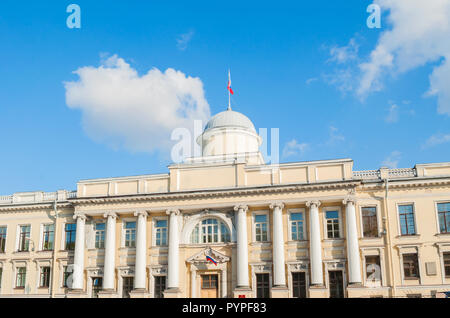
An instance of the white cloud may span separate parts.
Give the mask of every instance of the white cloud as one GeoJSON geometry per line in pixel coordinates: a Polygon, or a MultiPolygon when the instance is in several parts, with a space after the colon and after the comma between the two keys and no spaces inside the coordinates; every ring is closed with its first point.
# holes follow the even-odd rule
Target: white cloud
{"type": "Polygon", "coordinates": [[[329,139],[327,143],[330,144],[336,144],[336,143],[345,141],[345,137],[341,134],[339,132],[338,128],[334,127],[335,126],[330,126],[329,129],[329,139]]]}
{"type": "Polygon", "coordinates": [[[426,142],[422,145],[422,149],[430,148],[431,147],[450,142],[450,134],[444,134],[441,133],[433,135],[429,138],[428,138],[426,142]]]}
{"type": "Polygon", "coordinates": [[[390,106],[387,117],[385,119],[386,122],[389,123],[393,123],[398,122],[399,118],[399,107],[395,104],[394,104],[390,106]]]}
{"type": "Polygon", "coordinates": [[[306,84],[309,85],[314,82],[318,80],[318,78],[310,78],[306,80],[306,84]]]}
{"type": "Polygon", "coordinates": [[[353,38],[349,41],[349,44],[345,46],[340,47],[338,46],[334,46],[330,48],[329,52],[331,57],[328,61],[331,62],[344,63],[357,58],[358,56],[358,51],[359,47],[356,42],[353,38]]]}
{"type": "Polygon", "coordinates": [[[382,163],[382,166],[385,166],[391,168],[397,168],[398,166],[398,164],[401,158],[401,152],[397,151],[393,151],[382,163]]]}
{"type": "Polygon", "coordinates": [[[286,143],[283,149],[282,157],[285,158],[296,155],[301,156],[306,150],[309,146],[307,143],[301,143],[299,144],[296,139],[294,139],[286,143]]]}
{"type": "Polygon", "coordinates": [[[194,35],[194,30],[193,32],[192,30],[188,32],[180,35],[176,40],[177,42],[177,48],[182,51],[186,50],[189,43],[192,39],[194,35]]]}
{"type": "Polygon", "coordinates": [[[450,115],[450,87],[448,83],[450,79],[450,68],[449,64],[450,52],[450,0],[375,0],[374,3],[380,5],[384,12],[389,12],[387,19],[392,28],[382,33],[379,38],[375,48],[367,61],[358,65],[362,76],[356,93],[362,98],[371,92],[380,90],[384,87],[382,81],[385,74],[399,74],[430,63],[440,63],[434,69],[430,77],[430,86],[429,95],[436,95],[438,100],[438,113],[450,115]]]}
{"type": "Polygon", "coordinates": [[[141,76],[127,62],[115,55],[103,61],[99,67],[85,66],[73,72],[80,77],[75,81],[65,83],[67,107],[81,110],[84,129],[89,136],[96,141],[105,143],[114,148],[124,148],[131,151],[152,152],[157,151],[168,151],[173,143],[170,139],[172,130],[178,127],[185,127],[192,130],[193,120],[201,120],[205,122],[210,116],[210,109],[205,97],[202,81],[170,68],[163,72],[154,68],[141,76]]]}

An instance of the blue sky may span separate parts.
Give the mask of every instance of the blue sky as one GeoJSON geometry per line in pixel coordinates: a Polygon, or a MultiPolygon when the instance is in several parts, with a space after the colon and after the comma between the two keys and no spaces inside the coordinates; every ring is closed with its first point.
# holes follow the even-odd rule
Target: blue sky
{"type": "MultiPolygon", "coordinates": [[[[80,79],[73,71],[88,66],[99,68],[106,58],[116,55],[142,76],[154,67],[164,73],[169,67],[200,80],[211,115],[227,109],[227,70],[231,67],[234,91],[233,108],[248,116],[258,128],[279,128],[281,162],[345,158],[354,159],[354,170],[377,169],[383,165],[410,167],[417,163],[450,161],[450,121],[445,102],[448,95],[439,83],[444,73],[431,88],[430,75],[445,62],[448,47],[422,56],[430,56],[418,62],[404,48],[384,43],[394,58],[393,66],[380,65],[370,57],[385,32],[395,33],[395,27],[409,23],[400,16],[390,17],[390,10],[403,10],[385,0],[376,1],[382,5],[382,29],[369,29],[366,24],[368,1],[355,0],[302,2],[296,1],[231,1],[223,2],[201,1],[45,1],[18,1],[2,0],[0,4],[0,131],[2,138],[0,164],[0,194],[40,190],[75,189],[77,180],[84,179],[158,173],[165,173],[170,162],[167,151],[158,148],[158,141],[149,136],[152,151],[138,151],[119,143],[115,146],[92,137],[83,123],[86,108],[67,107],[65,82],[76,82],[80,79]],[[360,65],[368,62],[382,70],[370,89],[358,94],[358,86],[367,78],[360,65]],[[81,29],[68,29],[66,8],[71,2],[81,6],[81,29]],[[439,92],[431,96],[425,94],[432,89],[439,92]]],[[[423,47],[421,38],[410,38],[406,48],[423,47]]]]}

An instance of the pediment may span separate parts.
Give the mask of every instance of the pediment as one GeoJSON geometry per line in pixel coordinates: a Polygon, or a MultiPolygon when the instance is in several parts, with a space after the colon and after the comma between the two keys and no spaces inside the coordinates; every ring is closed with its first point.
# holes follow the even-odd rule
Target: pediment
{"type": "Polygon", "coordinates": [[[213,249],[208,247],[190,257],[185,261],[191,264],[205,264],[209,262],[206,258],[208,256],[212,257],[218,264],[227,262],[231,259],[229,257],[213,249]]]}

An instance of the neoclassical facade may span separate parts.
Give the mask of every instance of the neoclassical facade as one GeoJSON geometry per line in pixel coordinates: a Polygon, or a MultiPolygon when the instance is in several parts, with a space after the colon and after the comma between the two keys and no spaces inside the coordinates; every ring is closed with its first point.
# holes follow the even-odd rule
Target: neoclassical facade
{"type": "Polygon", "coordinates": [[[272,164],[265,164],[259,149],[261,141],[251,121],[245,116],[230,109],[213,117],[198,140],[203,150],[202,156],[171,165],[167,174],[78,181],[76,191],[19,193],[0,197],[0,297],[142,297],[153,298],[196,297],[209,298],[222,297],[440,297],[450,290],[450,163],[418,164],[413,168],[353,171],[353,161],[348,159],[272,164]]]}

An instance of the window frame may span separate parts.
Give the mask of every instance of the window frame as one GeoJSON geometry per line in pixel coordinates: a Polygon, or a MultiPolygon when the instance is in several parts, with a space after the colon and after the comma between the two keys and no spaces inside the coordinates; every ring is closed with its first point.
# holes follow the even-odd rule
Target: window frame
{"type": "Polygon", "coordinates": [[[6,252],[7,243],[8,231],[8,226],[6,225],[0,225],[0,229],[5,229],[4,238],[1,242],[3,242],[4,247],[2,251],[1,244],[0,242],[0,254],[5,254],[6,252]]]}
{"type": "Polygon", "coordinates": [[[402,269],[403,279],[406,280],[419,280],[419,282],[421,278],[420,265],[419,254],[418,252],[414,253],[406,252],[401,254],[402,264],[402,269]],[[405,267],[405,255],[407,256],[411,255],[415,255],[416,259],[415,261],[417,276],[406,276],[405,267]]]}
{"type": "Polygon", "coordinates": [[[26,281],[27,269],[26,265],[24,266],[15,266],[15,276],[14,285],[14,289],[24,289],[26,285],[26,281]],[[23,286],[19,286],[18,284],[19,280],[19,275],[21,275],[21,280],[23,280],[23,286]],[[20,273],[20,269],[24,269],[24,273],[20,273]],[[23,274],[23,278],[22,276],[23,274]]]}
{"type": "Polygon", "coordinates": [[[416,210],[414,202],[404,202],[400,203],[396,203],[398,230],[398,234],[400,237],[404,237],[417,236],[419,235],[418,225],[417,221],[416,210]],[[414,232],[414,234],[402,234],[401,225],[400,215],[400,211],[399,210],[400,206],[408,206],[406,205],[411,205],[413,209],[414,232]]]}
{"type": "Polygon", "coordinates": [[[64,251],[74,251],[75,249],[76,239],[77,223],[75,222],[65,222],[63,227],[62,228],[63,233],[62,237],[63,241],[64,251]],[[75,230],[69,232],[74,232],[73,248],[68,249],[67,244],[67,233],[66,226],[69,225],[73,225],[75,226],[75,230]]]}
{"type": "Polygon", "coordinates": [[[444,203],[450,204],[450,200],[440,200],[434,202],[435,206],[436,226],[437,224],[437,233],[442,234],[450,234],[450,229],[447,229],[447,232],[441,232],[439,216],[438,205],[441,204],[446,204],[444,203]]]}
{"type": "Polygon", "coordinates": [[[42,251],[53,251],[55,248],[55,237],[56,239],[55,230],[55,224],[53,223],[42,223],[41,225],[40,246],[39,250],[42,251]],[[44,247],[46,242],[45,239],[45,234],[50,232],[46,232],[45,229],[46,226],[53,226],[53,230],[49,233],[53,233],[52,244],[51,248],[46,248],[44,247]]]}
{"type": "MultiPolygon", "coordinates": [[[[227,223],[220,218],[215,216],[210,216],[199,219],[197,223],[193,226],[189,236],[189,244],[195,245],[226,244],[231,243],[232,239],[231,231],[227,223]],[[217,241],[207,242],[203,242],[202,228],[204,227],[208,228],[210,226],[214,226],[214,224],[203,224],[203,222],[208,220],[212,220],[217,221],[217,241]],[[229,241],[222,241],[222,224],[228,232],[229,237],[229,241]],[[197,227],[199,228],[198,235],[198,243],[192,242],[192,236],[194,232],[197,227]]],[[[214,238],[214,232],[212,232],[213,236],[214,238]]]]}
{"type": "Polygon", "coordinates": [[[376,239],[381,237],[382,227],[381,228],[382,223],[380,221],[380,208],[378,204],[362,204],[359,206],[360,218],[360,224],[361,238],[368,239],[376,239]],[[364,226],[363,209],[365,208],[375,208],[376,210],[376,214],[375,218],[376,218],[377,231],[377,235],[375,236],[364,236],[364,226]]]}
{"type": "Polygon", "coordinates": [[[122,248],[134,249],[136,248],[137,238],[137,218],[125,218],[123,219],[122,220],[122,245],[121,243],[122,248]],[[134,234],[134,246],[126,246],[127,242],[127,231],[129,230],[131,230],[126,228],[127,223],[135,223],[134,234]]]}
{"type": "Polygon", "coordinates": [[[288,241],[295,242],[307,241],[306,224],[306,209],[302,208],[298,208],[300,209],[288,209],[288,241]],[[301,213],[303,217],[302,233],[303,235],[302,239],[293,240],[292,235],[292,222],[299,222],[297,221],[292,221],[291,219],[291,215],[294,214],[299,214],[297,213],[301,213]]]}
{"type": "Polygon", "coordinates": [[[443,278],[446,279],[450,279],[450,251],[443,251],[442,254],[442,258],[443,274],[443,278]],[[446,261],[445,259],[446,253],[448,256],[448,263],[446,266],[446,261]],[[449,272],[447,275],[447,270],[446,272],[447,267],[449,272]]]}
{"type": "Polygon", "coordinates": [[[94,248],[97,249],[105,249],[106,239],[106,228],[107,226],[106,221],[104,221],[96,220],[93,224],[94,245],[94,248]],[[102,224],[104,225],[104,229],[102,230],[97,230],[96,227],[98,224],[102,224]],[[98,233],[96,232],[103,232],[103,234],[99,237],[103,239],[98,241],[97,240],[98,236],[97,235],[98,233]],[[100,242],[103,244],[99,244],[102,246],[98,246],[98,244],[96,244],[100,242]]]}
{"type": "Polygon", "coordinates": [[[17,227],[17,240],[16,251],[21,253],[25,253],[30,252],[30,246],[32,230],[32,225],[30,224],[18,224],[17,227]],[[26,238],[25,238],[28,242],[27,248],[26,250],[22,250],[21,248],[22,238],[22,227],[29,227],[29,233],[28,231],[29,236],[26,238]]]}
{"type": "MultiPolygon", "coordinates": [[[[167,289],[167,275],[153,275],[153,291],[152,289],[153,294],[153,298],[164,298],[164,290],[167,289]],[[159,286],[159,284],[157,284],[157,279],[159,279],[163,278],[164,276],[164,288],[161,288],[161,291],[162,297],[156,297],[157,296],[156,291],[157,286],[159,286]]],[[[159,296],[159,294],[157,295],[159,296]]]]}
{"type": "Polygon", "coordinates": [[[327,240],[340,240],[344,239],[344,235],[343,228],[344,227],[343,222],[342,210],[341,207],[337,206],[332,206],[328,207],[323,207],[322,209],[323,217],[323,221],[324,239],[327,240]],[[334,211],[338,211],[339,232],[339,237],[335,238],[329,238],[328,235],[328,224],[326,216],[326,212],[331,212],[334,211]]]}
{"type": "Polygon", "coordinates": [[[268,210],[259,210],[261,211],[256,211],[252,212],[251,216],[252,228],[252,242],[260,244],[265,243],[271,242],[271,237],[270,214],[268,210]],[[262,222],[256,222],[256,216],[258,216],[259,215],[265,215],[266,217],[267,231],[267,240],[263,241],[257,241],[256,238],[256,224],[262,222]]]}
{"type": "Polygon", "coordinates": [[[168,247],[169,237],[169,218],[164,216],[158,216],[152,218],[152,244],[150,244],[154,247],[168,247]],[[166,245],[157,245],[157,241],[156,236],[158,227],[156,226],[158,221],[165,221],[167,222],[166,231],[166,245]]]}
{"type": "Polygon", "coordinates": [[[40,266],[39,271],[39,288],[49,288],[51,284],[51,267],[47,265],[43,265],[45,266],[40,266]],[[45,274],[43,270],[46,268],[48,268],[48,273],[45,274]],[[47,285],[43,285],[43,280],[44,278],[47,283],[47,285]]]}

